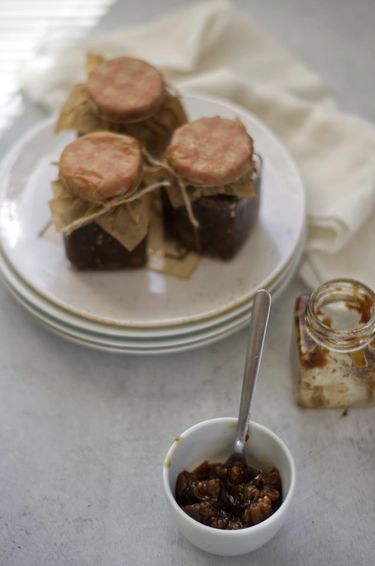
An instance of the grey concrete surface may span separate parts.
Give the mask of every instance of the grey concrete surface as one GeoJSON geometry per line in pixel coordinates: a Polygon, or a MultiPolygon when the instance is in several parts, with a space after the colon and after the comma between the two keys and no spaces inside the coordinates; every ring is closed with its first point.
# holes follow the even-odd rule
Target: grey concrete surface
{"type": "MultiPolygon", "coordinates": [[[[252,555],[233,559],[213,557],[194,548],[178,533],[163,498],[160,475],[163,456],[174,437],[195,422],[215,416],[233,415],[237,413],[246,337],[245,331],[209,347],[180,355],[148,358],[110,355],[73,345],[45,331],[18,306],[2,286],[0,295],[0,566],[180,566],[246,565],[313,566],[324,564],[331,566],[373,565],[374,561],[375,483],[374,410],[350,410],[346,417],[335,411],[301,411],[293,403],[293,380],[289,365],[289,348],[294,298],[305,289],[298,277],[274,306],[254,411],[254,419],[270,427],[286,441],[295,456],[298,474],[297,490],[289,520],[272,542],[252,555]]],[[[320,74],[345,109],[375,120],[374,38],[375,4],[372,0],[318,0],[314,2],[303,0],[237,0],[237,4],[283,44],[320,74]]],[[[141,22],[184,2],[175,0],[123,1],[114,6],[99,26],[104,30],[118,24],[141,22]]],[[[0,143],[2,151],[42,113],[27,105],[27,111],[0,143]]]]}

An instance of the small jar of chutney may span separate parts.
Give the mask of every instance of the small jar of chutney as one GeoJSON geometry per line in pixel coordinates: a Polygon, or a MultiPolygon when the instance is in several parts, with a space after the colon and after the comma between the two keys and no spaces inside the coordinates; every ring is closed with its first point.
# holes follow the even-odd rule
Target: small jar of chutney
{"type": "Polygon", "coordinates": [[[300,406],[308,408],[342,408],[375,405],[375,295],[369,287],[353,279],[334,279],[323,284],[308,295],[303,295],[297,298],[295,305],[295,328],[293,348],[293,355],[297,376],[297,401],[300,406]]]}

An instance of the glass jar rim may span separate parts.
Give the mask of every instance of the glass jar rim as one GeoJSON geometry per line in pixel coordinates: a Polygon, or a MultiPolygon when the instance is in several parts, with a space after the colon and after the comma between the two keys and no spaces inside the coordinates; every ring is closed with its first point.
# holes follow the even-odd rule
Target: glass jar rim
{"type": "Polygon", "coordinates": [[[338,278],[327,281],[315,289],[311,294],[307,305],[306,312],[307,319],[311,331],[318,340],[322,343],[340,351],[359,349],[373,339],[375,335],[375,293],[366,285],[356,280],[348,278],[338,278]],[[367,297],[371,304],[371,309],[369,319],[364,322],[360,322],[354,327],[348,330],[342,330],[334,328],[323,322],[319,317],[319,308],[324,305],[342,300],[354,299],[360,305],[361,301],[361,297],[367,297]],[[332,300],[328,300],[331,295],[332,300]]]}

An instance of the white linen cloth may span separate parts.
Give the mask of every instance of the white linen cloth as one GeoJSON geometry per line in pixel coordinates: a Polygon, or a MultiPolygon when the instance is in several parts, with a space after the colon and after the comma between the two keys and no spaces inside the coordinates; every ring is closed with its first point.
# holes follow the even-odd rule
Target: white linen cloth
{"type": "Polygon", "coordinates": [[[179,88],[190,89],[228,98],[242,105],[256,115],[276,133],[292,154],[302,175],[307,193],[308,234],[305,253],[300,272],[305,281],[312,286],[336,276],[354,277],[375,288],[375,264],[371,260],[371,250],[375,248],[375,128],[362,119],[340,112],[317,76],[279,47],[259,29],[226,1],[217,1],[192,4],[183,10],[141,27],[117,29],[105,36],[81,40],[63,51],[55,51],[47,46],[25,71],[24,87],[32,99],[52,109],[58,107],[73,84],[84,79],[85,52],[92,51],[106,56],[133,55],[148,60],[163,71],[167,79],[179,88]]]}

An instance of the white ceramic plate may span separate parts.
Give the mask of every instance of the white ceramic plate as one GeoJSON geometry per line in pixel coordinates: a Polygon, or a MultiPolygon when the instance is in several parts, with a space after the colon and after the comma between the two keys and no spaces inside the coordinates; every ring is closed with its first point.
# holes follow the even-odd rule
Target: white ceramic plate
{"type": "MultiPolygon", "coordinates": [[[[244,313],[227,322],[214,328],[195,333],[187,337],[174,340],[170,338],[165,339],[148,341],[144,343],[135,341],[128,341],[123,338],[117,339],[113,337],[109,338],[104,336],[100,336],[72,328],[51,319],[39,311],[31,304],[26,301],[9,287],[13,295],[22,306],[40,322],[50,330],[64,338],[82,345],[101,350],[125,354],[157,354],[174,353],[201,347],[227,337],[243,328],[249,321],[250,312],[244,313]]],[[[273,297],[276,298],[284,289],[289,281],[289,277],[281,286],[274,290],[273,297]]]]}
{"type": "MultiPolygon", "coordinates": [[[[35,316],[39,312],[41,320],[48,320],[50,325],[54,325],[65,329],[69,329],[77,334],[92,335],[108,341],[112,339],[128,344],[130,341],[134,346],[147,347],[153,344],[164,345],[172,340],[173,344],[187,342],[196,336],[209,333],[213,335],[221,329],[223,325],[229,326],[244,314],[248,317],[252,304],[252,300],[229,312],[217,317],[198,323],[177,327],[162,329],[129,329],[113,326],[100,325],[93,321],[85,320],[70,313],[45,300],[18,278],[17,274],[0,254],[0,271],[7,286],[13,294],[28,310],[32,310],[35,316]]],[[[302,239],[292,260],[280,275],[268,288],[270,292],[274,294],[288,282],[297,269],[304,246],[304,239],[302,239]]]]}
{"type": "Polygon", "coordinates": [[[146,270],[110,272],[78,272],[70,269],[64,255],[63,247],[38,237],[49,220],[48,200],[51,195],[50,182],[56,177],[56,169],[51,163],[58,160],[62,147],[73,138],[71,133],[57,136],[53,134],[53,120],[49,119],[23,137],[5,160],[0,168],[0,243],[3,255],[17,273],[19,278],[44,300],[77,317],[91,320],[99,324],[144,330],[158,328],[177,327],[218,317],[249,302],[257,288],[266,287],[279,278],[295,254],[303,232],[305,211],[305,201],[302,183],[291,159],[281,144],[267,128],[251,115],[238,106],[207,97],[187,96],[184,101],[190,117],[219,114],[228,117],[240,117],[255,140],[256,150],[262,155],[264,162],[260,216],[258,223],[250,238],[235,259],[227,263],[204,257],[191,279],[185,281],[146,270]]]}
{"type": "MultiPolygon", "coordinates": [[[[210,328],[204,328],[183,336],[168,336],[160,337],[156,335],[151,339],[136,339],[121,335],[113,336],[75,327],[73,318],[73,324],[68,324],[59,317],[60,313],[56,311],[57,317],[50,316],[49,309],[43,309],[43,303],[41,303],[41,309],[35,306],[35,298],[28,289],[24,288],[13,272],[6,265],[0,257],[0,268],[6,284],[18,302],[40,322],[44,324],[47,328],[68,339],[93,348],[130,354],[139,353],[150,354],[175,352],[202,346],[223,338],[237,331],[248,323],[251,307],[251,302],[239,313],[235,315],[230,319],[219,322],[210,328]]],[[[273,299],[276,299],[285,288],[296,271],[303,249],[301,244],[299,252],[281,279],[269,288],[272,293],[273,299]]]]}

